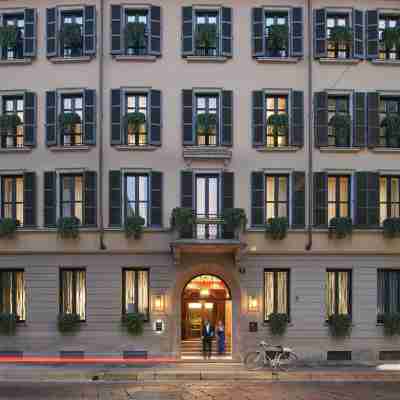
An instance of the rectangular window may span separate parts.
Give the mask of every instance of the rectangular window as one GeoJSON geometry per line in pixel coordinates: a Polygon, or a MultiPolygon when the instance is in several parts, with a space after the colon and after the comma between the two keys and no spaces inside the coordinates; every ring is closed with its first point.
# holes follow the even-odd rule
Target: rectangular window
{"type": "Polygon", "coordinates": [[[139,312],[144,315],[147,321],[149,318],[149,271],[142,269],[123,269],[123,289],[122,310],[123,314],[139,312]]]}
{"type": "Polygon", "coordinates": [[[383,322],[383,318],[384,314],[395,313],[400,313],[400,271],[396,270],[378,269],[377,276],[377,298],[378,302],[377,306],[378,316],[378,322],[383,322]]]}
{"type": "Polygon", "coordinates": [[[270,218],[283,217],[289,218],[289,177],[285,175],[267,175],[265,187],[266,187],[266,214],[265,212],[267,222],[270,218]]]}
{"type": "Polygon", "coordinates": [[[327,321],[332,315],[351,315],[352,299],[352,274],[351,270],[327,270],[326,293],[326,317],[327,321]]]}
{"type": "Polygon", "coordinates": [[[75,146],[83,144],[83,122],[83,94],[63,94],[61,97],[61,108],[62,114],[71,114],[75,116],[75,123],[71,125],[69,124],[62,127],[61,141],[64,146],[75,146]]]}
{"type": "Polygon", "coordinates": [[[23,270],[0,270],[0,313],[15,314],[18,321],[25,321],[26,319],[25,289],[24,272],[23,270]]]}
{"type": "Polygon", "coordinates": [[[198,10],[195,14],[195,51],[196,55],[201,56],[217,56],[219,53],[219,40],[220,36],[219,27],[219,12],[216,10],[211,11],[207,10],[198,10]]]}
{"type": "Polygon", "coordinates": [[[3,218],[10,218],[15,220],[19,225],[23,226],[24,220],[24,184],[22,176],[3,176],[1,179],[2,186],[1,197],[1,210],[3,218]]]}
{"type": "Polygon", "coordinates": [[[137,215],[142,217],[145,221],[145,226],[148,226],[149,212],[149,176],[140,174],[130,174],[125,176],[125,194],[126,202],[125,200],[126,208],[126,217],[129,217],[137,215]]]}
{"type": "Polygon", "coordinates": [[[380,119],[380,129],[379,144],[380,146],[389,147],[400,148],[400,142],[398,134],[390,135],[390,133],[385,126],[385,121],[388,116],[392,115],[396,115],[400,116],[400,97],[388,96],[380,96],[380,109],[379,113],[380,119]]]}
{"type": "Polygon", "coordinates": [[[328,95],[328,146],[345,147],[349,147],[351,144],[351,120],[347,128],[342,126],[341,129],[338,129],[337,120],[336,116],[342,116],[349,119],[351,114],[350,111],[350,96],[344,96],[328,95]]]}
{"type": "Polygon", "coordinates": [[[1,49],[1,58],[6,60],[19,59],[23,59],[23,44],[25,31],[24,20],[24,13],[19,14],[3,14],[3,27],[15,27],[17,34],[17,38],[16,45],[12,47],[5,47],[1,49]]]}
{"type": "Polygon", "coordinates": [[[143,146],[148,144],[148,96],[146,93],[128,93],[125,98],[126,102],[126,113],[127,117],[126,128],[126,144],[134,146],[143,146]],[[133,122],[128,119],[131,117],[135,117],[133,122]]]}
{"type": "Polygon", "coordinates": [[[339,217],[351,217],[351,206],[350,208],[351,199],[350,176],[328,176],[328,224],[332,218],[339,217]]]}
{"type": "Polygon", "coordinates": [[[219,111],[219,94],[197,94],[195,97],[195,103],[196,107],[195,111],[196,115],[196,131],[197,145],[201,146],[208,145],[218,145],[219,111]]]}
{"type": "Polygon", "coordinates": [[[127,55],[144,55],[148,54],[148,25],[149,21],[148,10],[144,9],[131,9],[127,8],[129,9],[125,9],[125,51],[127,55]]]}
{"type": "Polygon", "coordinates": [[[86,271],[82,269],[60,269],[60,313],[65,314],[77,314],[82,322],[86,320],[86,271]]]}
{"type": "Polygon", "coordinates": [[[400,218],[400,177],[396,176],[380,176],[380,222],[382,225],[386,218],[400,218]]]}
{"type": "Polygon", "coordinates": [[[60,183],[61,183],[60,213],[61,217],[77,217],[82,224],[83,221],[83,175],[69,175],[61,175],[60,183]]]}
{"type": "Polygon", "coordinates": [[[266,54],[267,57],[288,57],[289,53],[289,15],[288,11],[277,11],[267,10],[265,13],[265,32],[266,54]],[[287,37],[286,41],[276,40],[277,35],[281,34],[281,30],[287,29],[287,37]]]}
{"type": "Polygon", "coordinates": [[[265,103],[266,107],[266,128],[267,126],[266,139],[267,147],[283,147],[288,146],[289,142],[288,131],[289,133],[288,120],[288,95],[266,95],[265,103]],[[284,123],[283,125],[278,121],[276,119],[278,115],[281,116],[286,117],[286,126],[284,123]]]}
{"type": "Polygon", "coordinates": [[[290,315],[290,270],[264,270],[264,320],[268,321],[271,314],[276,313],[290,315]]]}
{"type": "Polygon", "coordinates": [[[351,53],[351,44],[343,42],[339,43],[331,40],[332,31],[336,28],[341,27],[346,28],[350,28],[350,17],[348,13],[328,13],[326,21],[326,33],[328,40],[327,44],[328,48],[328,54],[327,52],[329,58],[343,58],[341,59],[349,58],[351,53]]]}
{"type": "Polygon", "coordinates": [[[395,44],[391,47],[386,47],[384,40],[384,33],[386,29],[396,28],[400,28],[400,14],[392,14],[380,13],[379,18],[379,24],[378,28],[379,38],[379,59],[384,60],[393,60],[400,59],[400,46],[395,44]]]}
{"type": "Polygon", "coordinates": [[[23,96],[2,96],[2,114],[4,115],[17,116],[19,120],[16,129],[12,128],[7,128],[1,137],[1,148],[7,148],[24,147],[24,100],[23,96]]]}
{"type": "Polygon", "coordinates": [[[60,35],[60,43],[61,55],[64,57],[78,57],[83,55],[83,10],[74,10],[72,11],[65,11],[61,13],[61,32],[66,32],[68,28],[69,36],[68,34],[68,39],[63,37],[65,35],[60,35]]]}

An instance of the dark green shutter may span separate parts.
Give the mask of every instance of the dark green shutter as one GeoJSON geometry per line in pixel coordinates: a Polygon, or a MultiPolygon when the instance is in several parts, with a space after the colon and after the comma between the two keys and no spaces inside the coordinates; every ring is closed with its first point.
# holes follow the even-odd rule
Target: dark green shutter
{"type": "Polygon", "coordinates": [[[252,141],[254,147],[261,146],[265,145],[266,129],[265,106],[265,93],[262,91],[253,91],[252,96],[252,141]]]}
{"type": "Polygon", "coordinates": [[[23,51],[24,57],[35,57],[37,49],[37,28],[36,13],[35,9],[25,8],[24,13],[24,38],[23,51]]]}
{"type": "Polygon", "coordinates": [[[292,91],[291,94],[292,99],[291,104],[292,104],[291,125],[291,132],[290,145],[302,147],[304,143],[304,95],[303,91],[292,91]]]}
{"type": "Polygon", "coordinates": [[[378,19],[378,10],[368,10],[367,13],[367,59],[378,59],[379,46],[378,19]]]}
{"type": "Polygon", "coordinates": [[[57,42],[57,8],[53,7],[54,8],[46,8],[46,39],[47,57],[53,57],[57,56],[57,47],[58,49],[57,42]]]}
{"type": "Polygon", "coordinates": [[[23,223],[25,227],[32,227],[36,226],[36,179],[35,173],[30,172],[28,173],[24,173],[24,186],[23,209],[24,221],[23,223]]]}
{"type": "Polygon", "coordinates": [[[232,146],[233,138],[233,91],[222,91],[222,116],[221,121],[222,119],[221,145],[228,146],[232,146]]]}
{"type": "Polygon", "coordinates": [[[356,194],[356,225],[361,228],[375,228],[379,226],[379,174],[374,172],[356,172],[356,185],[357,189],[356,194]]]}
{"type": "Polygon", "coordinates": [[[252,9],[252,51],[253,57],[263,57],[265,54],[265,37],[264,14],[264,9],[260,7],[252,9]]]}
{"type": "Polygon", "coordinates": [[[194,54],[194,48],[193,27],[194,23],[193,22],[193,7],[182,7],[182,54],[185,56],[194,54]]]}
{"type": "Polygon", "coordinates": [[[150,220],[151,226],[160,227],[162,226],[162,194],[163,180],[163,176],[162,172],[151,171],[151,211],[150,220]]]}
{"type": "Polygon", "coordinates": [[[251,177],[251,225],[256,227],[259,226],[264,226],[266,221],[265,220],[265,177],[264,172],[252,172],[251,177]]]}
{"type": "Polygon", "coordinates": [[[327,48],[326,25],[326,9],[315,9],[314,12],[314,39],[315,37],[314,44],[315,48],[314,49],[314,58],[323,58],[327,56],[327,48]]]}
{"type": "Polygon", "coordinates": [[[25,92],[24,95],[24,146],[34,146],[36,143],[36,114],[37,110],[36,99],[36,94],[31,92],[25,92]]]}
{"type": "MultiPolygon", "coordinates": [[[[226,209],[230,209],[234,208],[234,176],[233,172],[223,172],[221,175],[221,181],[222,203],[222,211],[226,209]]],[[[222,226],[222,237],[225,239],[230,239],[234,238],[234,231],[227,226],[222,226]]]]}
{"type": "Polygon", "coordinates": [[[109,226],[112,227],[120,227],[122,218],[122,186],[121,171],[110,171],[109,174],[109,226]]]}
{"type": "Polygon", "coordinates": [[[183,131],[183,145],[195,145],[195,139],[193,121],[193,90],[182,90],[182,104],[183,110],[182,108],[183,131]]]}
{"type": "Polygon", "coordinates": [[[57,177],[55,172],[45,172],[44,175],[44,227],[56,227],[57,203],[57,198],[56,179],[57,177]]]}
{"type": "Polygon", "coordinates": [[[300,229],[305,227],[305,173],[300,171],[296,171],[292,173],[292,227],[295,229],[300,229]]]}
{"type": "Polygon", "coordinates": [[[150,134],[150,144],[152,145],[161,146],[161,128],[162,124],[161,103],[161,91],[157,90],[150,90],[150,121],[151,125],[150,134]]]}
{"type": "Polygon", "coordinates": [[[57,104],[57,91],[47,91],[46,94],[46,142],[47,146],[53,146],[57,145],[57,104]]]}
{"type": "Polygon", "coordinates": [[[122,144],[122,91],[119,89],[112,89],[111,92],[111,145],[118,145],[122,144]]]}
{"type": "Polygon", "coordinates": [[[161,8],[158,6],[150,6],[150,40],[149,53],[156,56],[161,56],[161,8]]]}
{"type": "Polygon", "coordinates": [[[94,145],[96,142],[96,90],[85,89],[84,92],[84,143],[90,145],[94,145]]]}
{"type": "Polygon", "coordinates": [[[221,42],[222,50],[221,52],[222,56],[231,57],[232,55],[232,9],[227,7],[221,7],[221,42]]]}
{"type": "Polygon", "coordinates": [[[97,219],[97,173],[94,171],[86,171],[84,174],[84,218],[83,225],[91,227],[95,227],[97,219]]]}
{"type": "Polygon", "coordinates": [[[378,145],[378,143],[380,132],[379,104],[380,100],[379,97],[379,93],[375,92],[367,93],[367,105],[368,127],[368,147],[372,148],[378,145]]]}
{"type": "Polygon", "coordinates": [[[291,52],[293,57],[302,57],[304,54],[304,35],[303,8],[301,7],[296,7],[292,9],[292,43],[291,52]]]}
{"type": "Polygon", "coordinates": [[[182,171],[181,174],[181,206],[185,208],[188,208],[193,209],[194,207],[194,193],[193,172],[191,171],[182,171]]]}
{"type": "Polygon", "coordinates": [[[96,10],[95,6],[85,6],[84,11],[84,41],[83,46],[85,55],[89,55],[90,56],[96,54],[96,10]]]}
{"type": "Polygon", "coordinates": [[[322,172],[314,173],[314,182],[313,186],[314,202],[314,225],[317,226],[324,227],[328,226],[328,213],[327,204],[328,200],[327,193],[327,177],[326,173],[322,172]]]}
{"type": "Polygon", "coordinates": [[[315,117],[315,139],[317,147],[321,147],[328,146],[328,96],[326,92],[317,92],[314,97],[315,117]]]}
{"type": "Polygon", "coordinates": [[[354,9],[353,12],[353,57],[359,59],[364,59],[364,15],[363,11],[358,10],[354,9]]]}
{"type": "Polygon", "coordinates": [[[359,92],[354,92],[354,99],[353,103],[354,107],[354,146],[359,147],[364,147],[366,142],[365,134],[366,132],[366,99],[365,93],[359,92]]]}
{"type": "Polygon", "coordinates": [[[119,5],[111,5],[111,55],[118,55],[123,53],[122,38],[122,18],[123,20],[122,14],[123,8],[119,5]]]}

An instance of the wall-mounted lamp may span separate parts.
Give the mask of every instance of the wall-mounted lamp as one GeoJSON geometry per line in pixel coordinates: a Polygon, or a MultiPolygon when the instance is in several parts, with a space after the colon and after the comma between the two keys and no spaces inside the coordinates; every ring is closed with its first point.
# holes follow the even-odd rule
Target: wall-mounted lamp
{"type": "Polygon", "coordinates": [[[164,322],[163,320],[157,320],[155,321],[154,322],[154,331],[158,333],[162,333],[164,330],[165,329],[164,322]]]}
{"type": "Polygon", "coordinates": [[[257,312],[258,310],[258,300],[256,296],[249,295],[248,300],[248,311],[251,312],[257,312]]]}
{"type": "Polygon", "coordinates": [[[164,312],[165,308],[165,306],[164,295],[160,294],[154,296],[153,306],[155,312],[164,312]]]}

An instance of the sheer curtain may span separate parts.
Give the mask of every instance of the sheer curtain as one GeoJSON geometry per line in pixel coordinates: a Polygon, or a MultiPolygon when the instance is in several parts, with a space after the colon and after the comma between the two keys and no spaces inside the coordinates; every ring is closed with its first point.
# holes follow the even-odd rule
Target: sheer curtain
{"type": "Polygon", "coordinates": [[[400,312],[400,271],[392,270],[378,270],[378,280],[377,284],[378,294],[378,315],[382,315],[386,313],[391,313],[400,312]]]}
{"type": "Polygon", "coordinates": [[[341,314],[349,314],[349,307],[348,309],[349,301],[349,273],[347,272],[339,272],[338,275],[338,284],[339,294],[338,313],[341,314]]]}
{"type": "Polygon", "coordinates": [[[23,321],[27,320],[26,319],[26,304],[25,289],[24,272],[20,271],[19,271],[15,273],[15,286],[16,308],[16,314],[19,319],[23,321]]]}
{"type": "Polygon", "coordinates": [[[327,274],[326,295],[326,319],[328,319],[331,315],[335,314],[336,295],[335,278],[335,273],[330,271],[329,270],[327,274]]]}
{"type": "Polygon", "coordinates": [[[350,312],[349,306],[350,302],[350,271],[327,271],[326,294],[326,317],[327,319],[331,316],[337,313],[340,314],[349,314],[350,312]]]}
{"type": "Polygon", "coordinates": [[[73,307],[73,271],[62,271],[62,301],[63,299],[62,308],[62,312],[66,314],[71,314],[74,312],[73,307]]]}
{"type": "Polygon", "coordinates": [[[149,307],[148,304],[148,272],[146,271],[139,271],[138,274],[138,312],[142,313],[146,315],[147,315],[149,307]]]}
{"type": "Polygon", "coordinates": [[[287,301],[287,272],[277,272],[276,276],[277,282],[277,313],[282,313],[284,314],[288,312],[287,301]]]}
{"type": "Polygon", "coordinates": [[[86,318],[86,285],[85,278],[86,274],[85,271],[76,271],[76,314],[80,315],[81,320],[85,320],[86,318]]]}
{"type": "Polygon", "coordinates": [[[274,273],[272,272],[265,272],[265,320],[269,320],[269,315],[274,312],[274,273]]]}
{"type": "Polygon", "coordinates": [[[134,312],[135,308],[135,280],[136,272],[134,271],[125,271],[125,311],[126,313],[130,313],[134,312]]]}

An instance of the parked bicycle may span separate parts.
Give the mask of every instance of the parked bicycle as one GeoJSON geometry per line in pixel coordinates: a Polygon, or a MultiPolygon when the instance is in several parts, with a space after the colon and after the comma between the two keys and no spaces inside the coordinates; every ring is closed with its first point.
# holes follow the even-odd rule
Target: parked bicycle
{"type": "Polygon", "coordinates": [[[268,365],[272,370],[277,370],[286,371],[290,369],[295,368],[298,361],[298,357],[292,349],[286,347],[278,346],[274,346],[263,341],[261,341],[259,345],[261,348],[259,351],[251,352],[247,354],[244,360],[245,367],[249,370],[258,370],[268,365]]]}

